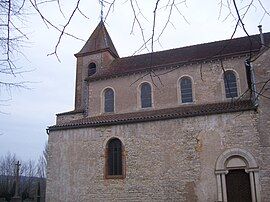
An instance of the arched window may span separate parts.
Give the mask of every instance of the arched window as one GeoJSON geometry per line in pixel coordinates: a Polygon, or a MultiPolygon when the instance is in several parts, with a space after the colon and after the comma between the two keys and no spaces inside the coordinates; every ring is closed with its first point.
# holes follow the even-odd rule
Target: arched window
{"type": "Polygon", "coordinates": [[[151,85],[148,83],[142,83],[141,86],[141,92],[140,96],[141,100],[141,108],[145,108],[152,107],[152,94],[151,85]]]}
{"type": "Polygon", "coordinates": [[[233,71],[232,71],[229,70],[224,73],[224,82],[226,98],[231,98],[238,97],[237,82],[235,74],[233,71]]]}
{"type": "Polygon", "coordinates": [[[114,112],[114,91],[110,88],[108,88],[104,90],[104,112],[114,112]]]}
{"type": "Polygon", "coordinates": [[[188,77],[183,77],[182,79],[181,77],[180,84],[181,98],[181,102],[184,103],[188,103],[193,102],[192,84],[192,82],[190,78],[188,77]]]}
{"type": "Polygon", "coordinates": [[[88,66],[88,76],[90,76],[96,73],[96,64],[94,63],[90,63],[88,66]]]}
{"type": "Polygon", "coordinates": [[[114,138],[110,140],[109,141],[107,145],[107,176],[122,176],[123,174],[123,170],[122,149],[122,143],[119,139],[115,138],[114,138]]]}

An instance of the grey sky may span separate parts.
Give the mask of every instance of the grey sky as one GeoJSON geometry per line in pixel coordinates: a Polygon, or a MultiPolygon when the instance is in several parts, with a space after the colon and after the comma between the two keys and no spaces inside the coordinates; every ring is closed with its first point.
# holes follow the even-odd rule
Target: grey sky
{"type": "MultiPolygon", "coordinates": [[[[47,56],[48,53],[52,52],[57,41],[58,33],[50,27],[49,31],[36,14],[28,17],[27,32],[29,33],[30,39],[23,50],[28,60],[20,56],[18,64],[26,70],[33,70],[25,73],[19,79],[32,82],[28,85],[32,90],[12,90],[12,100],[4,103],[6,106],[0,106],[0,110],[9,114],[0,114],[0,155],[6,154],[9,151],[16,154],[23,159],[37,159],[42,152],[47,136],[45,131],[46,127],[55,123],[55,113],[72,110],[74,103],[74,90],[76,59],[73,54],[79,51],[82,47],[84,42],[67,37],[62,39],[58,52],[61,62],[60,64],[54,56],[47,56]]],[[[161,38],[160,42],[162,46],[155,42],[155,50],[163,50],[230,38],[234,28],[235,23],[231,17],[222,22],[228,12],[224,7],[222,17],[218,20],[219,12],[218,0],[187,0],[187,5],[179,5],[180,10],[188,21],[189,24],[174,10],[172,17],[173,27],[170,23],[161,38]]],[[[134,34],[130,34],[133,20],[129,3],[124,1],[119,0],[109,17],[106,26],[120,57],[132,55],[143,43],[141,37],[140,30],[135,26],[134,34]]],[[[99,12],[100,7],[97,1],[88,1],[82,0],[81,10],[91,19],[88,20],[78,15],[73,19],[68,31],[83,39],[87,40],[91,33],[99,22],[99,12]]],[[[250,13],[246,16],[245,21],[246,27],[250,34],[258,34],[258,25],[262,16],[262,11],[258,8],[251,8],[250,13]]],[[[149,22],[142,19],[144,30],[145,28],[146,38],[150,37],[152,21],[153,0],[138,0],[145,15],[149,22]]],[[[46,7],[46,15],[59,24],[64,24],[55,4],[46,7]]],[[[163,8],[158,10],[157,23],[157,37],[162,28],[162,26],[166,21],[168,13],[163,8]]],[[[73,6],[75,1],[62,1],[63,9],[67,14],[73,6]]],[[[270,17],[266,15],[262,23],[264,32],[270,31],[270,17]]],[[[264,5],[270,12],[270,2],[267,0],[263,0],[264,5]]],[[[236,36],[244,36],[244,33],[239,27],[236,36]]],[[[1,97],[5,94],[2,88],[1,97]]]]}

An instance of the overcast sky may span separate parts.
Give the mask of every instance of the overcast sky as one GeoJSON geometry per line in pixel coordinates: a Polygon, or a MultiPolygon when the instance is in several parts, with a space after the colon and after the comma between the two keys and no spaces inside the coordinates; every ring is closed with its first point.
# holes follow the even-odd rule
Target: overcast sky
{"type": "MultiPolygon", "coordinates": [[[[21,89],[14,89],[10,92],[12,100],[0,103],[0,116],[0,157],[8,152],[14,153],[23,160],[36,159],[41,154],[47,139],[46,127],[55,124],[55,114],[73,109],[74,103],[75,75],[76,59],[73,55],[81,49],[85,42],[65,36],[61,42],[58,51],[60,63],[55,56],[46,56],[53,51],[59,35],[53,28],[48,29],[36,14],[27,16],[27,22],[24,30],[28,33],[29,39],[22,50],[27,58],[19,55],[16,59],[17,64],[26,72],[16,78],[23,81],[29,81],[29,90],[21,89]]],[[[230,38],[235,26],[235,22],[231,16],[224,21],[229,11],[224,6],[221,15],[219,19],[219,0],[187,0],[186,4],[179,4],[179,9],[184,16],[186,20],[175,10],[173,10],[172,19],[160,39],[160,44],[155,42],[154,51],[163,50],[230,38]]],[[[133,34],[131,31],[133,17],[129,2],[125,0],[118,0],[113,10],[106,21],[106,26],[120,57],[131,56],[142,44],[141,32],[136,24],[133,34]]],[[[89,18],[88,20],[78,14],[73,18],[67,31],[86,41],[100,20],[100,6],[97,0],[81,0],[82,4],[80,8],[89,18]]],[[[258,5],[251,8],[244,21],[249,34],[257,34],[259,23],[263,25],[264,32],[270,32],[270,19],[268,15],[261,21],[263,14],[262,8],[258,5]]],[[[140,5],[146,19],[139,15],[147,40],[151,34],[154,4],[152,0],[137,0],[140,5]]],[[[46,16],[58,25],[64,25],[64,19],[61,15],[56,4],[52,4],[42,8],[46,16]]],[[[156,37],[160,33],[167,18],[168,13],[163,6],[166,0],[161,1],[161,7],[158,11],[156,37]]],[[[62,1],[62,8],[67,17],[74,5],[74,1],[62,1]]],[[[4,89],[0,89],[1,100],[7,98],[7,94],[4,89]]],[[[263,0],[264,7],[270,11],[270,0],[263,0]]],[[[235,37],[244,36],[244,32],[238,27],[235,37]]]]}

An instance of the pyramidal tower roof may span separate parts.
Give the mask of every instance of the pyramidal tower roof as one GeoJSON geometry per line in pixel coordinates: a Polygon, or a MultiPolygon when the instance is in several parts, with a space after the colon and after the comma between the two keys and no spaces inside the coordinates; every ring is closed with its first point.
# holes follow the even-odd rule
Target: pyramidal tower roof
{"type": "Polygon", "coordinates": [[[75,54],[76,57],[81,56],[87,55],[93,53],[98,53],[104,51],[108,51],[115,57],[119,58],[119,56],[110,37],[104,24],[103,21],[100,21],[100,22],[83,47],[77,54],[75,54]]]}

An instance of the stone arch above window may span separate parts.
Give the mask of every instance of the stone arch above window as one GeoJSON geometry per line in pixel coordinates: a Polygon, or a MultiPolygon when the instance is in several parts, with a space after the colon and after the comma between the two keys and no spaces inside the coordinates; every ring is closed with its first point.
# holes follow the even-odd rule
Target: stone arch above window
{"type": "Polygon", "coordinates": [[[124,178],[124,152],[123,145],[120,139],[116,138],[111,138],[107,143],[106,147],[105,156],[105,166],[106,178],[124,178]]]}
{"type": "Polygon", "coordinates": [[[232,70],[226,70],[224,74],[223,75],[224,86],[225,90],[225,94],[226,98],[231,98],[238,97],[238,93],[237,78],[236,73],[232,70]]]}
{"type": "Polygon", "coordinates": [[[103,92],[103,98],[104,110],[105,114],[107,112],[113,112],[115,111],[114,107],[115,109],[114,105],[115,107],[115,99],[114,90],[111,88],[106,88],[103,92]]]}
{"type": "Polygon", "coordinates": [[[140,98],[141,108],[147,108],[152,107],[152,88],[150,84],[146,82],[145,82],[140,85],[140,98]]]}
{"type": "Polygon", "coordinates": [[[179,82],[180,88],[180,95],[181,103],[192,103],[193,101],[193,94],[192,83],[192,79],[190,78],[191,77],[185,76],[181,78],[179,82]]]}
{"type": "Polygon", "coordinates": [[[96,73],[96,64],[93,62],[91,62],[88,66],[88,76],[90,76],[96,73]]]}

